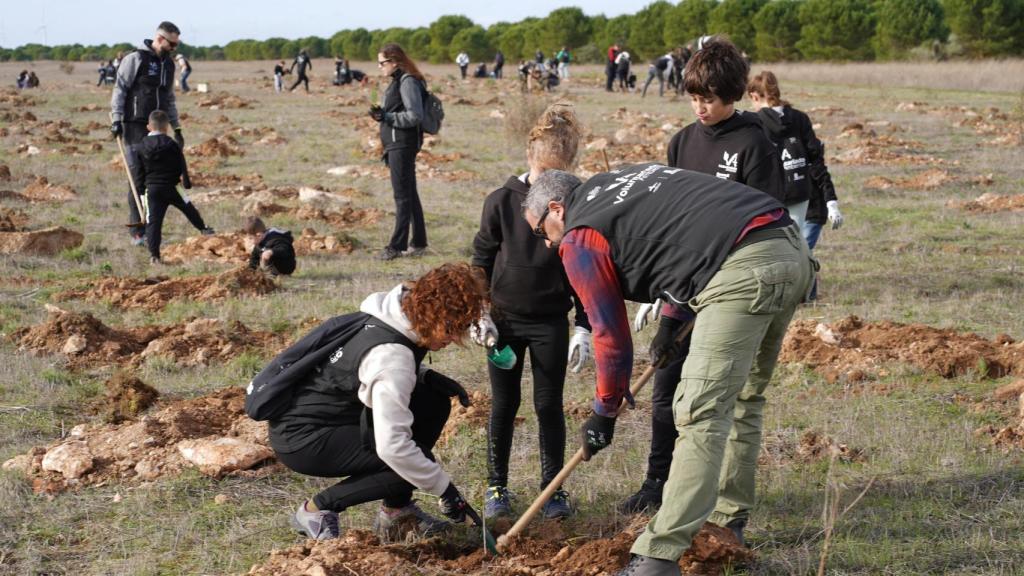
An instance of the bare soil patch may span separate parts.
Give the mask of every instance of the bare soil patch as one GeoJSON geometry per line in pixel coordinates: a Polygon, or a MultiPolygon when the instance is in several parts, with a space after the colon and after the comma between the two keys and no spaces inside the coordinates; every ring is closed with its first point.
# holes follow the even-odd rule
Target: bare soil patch
{"type": "MultiPolygon", "coordinates": [[[[167,245],[162,250],[162,258],[167,263],[181,263],[197,259],[214,262],[235,263],[247,262],[255,242],[252,236],[239,232],[231,233],[191,237],[181,243],[167,245]]],[[[297,256],[323,254],[347,254],[353,252],[354,246],[351,240],[330,234],[320,235],[310,228],[306,228],[295,239],[294,246],[297,256]]]]}
{"type": "Polygon", "coordinates": [[[141,309],[153,311],[160,310],[170,302],[176,300],[205,301],[220,301],[231,297],[264,295],[278,289],[277,283],[262,272],[243,266],[219,274],[177,278],[159,276],[150,278],[108,277],[91,283],[86,287],[69,290],[56,294],[53,298],[58,301],[81,299],[89,301],[107,301],[111,306],[121,309],[141,309]]]}
{"type": "Polygon", "coordinates": [[[58,226],[34,231],[20,231],[0,232],[0,254],[53,256],[64,250],[80,246],[85,238],[81,233],[58,226]]]}
{"type": "Polygon", "coordinates": [[[117,370],[104,384],[106,391],[104,398],[95,403],[94,407],[101,416],[104,422],[115,424],[134,418],[154,404],[159,397],[159,392],[126,370],[117,370]]]}
{"type": "Polygon", "coordinates": [[[965,333],[918,324],[901,324],[888,321],[866,322],[854,315],[830,324],[818,323],[812,320],[795,321],[789,328],[780,357],[780,361],[802,363],[822,374],[830,383],[842,380],[852,382],[885,375],[884,363],[896,362],[909,364],[923,371],[947,378],[974,372],[993,379],[1011,374],[1024,375],[1024,346],[1005,335],[989,340],[972,333],[965,333]]]}
{"type": "Polygon", "coordinates": [[[231,134],[222,136],[211,138],[196,146],[188,147],[186,151],[188,155],[203,158],[227,158],[231,156],[244,156],[244,150],[238,145],[238,141],[231,134]]]}
{"type": "Polygon", "coordinates": [[[991,398],[982,403],[982,407],[987,409],[994,408],[1006,421],[1006,425],[985,425],[974,432],[978,436],[990,438],[994,445],[1007,450],[1014,449],[1024,449],[1024,380],[1018,380],[998,388],[993,394],[991,398]]]}
{"type": "Polygon", "coordinates": [[[970,212],[983,213],[995,213],[1005,211],[1019,211],[1024,210],[1024,194],[1016,195],[1002,195],[991,193],[986,193],[973,200],[967,201],[960,201],[952,200],[947,203],[948,207],[960,209],[970,212]]]}
{"type": "Polygon", "coordinates": [[[17,232],[24,231],[29,221],[29,216],[21,210],[3,207],[0,207],[0,232],[17,232]]]}
{"type": "Polygon", "coordinates": [[[904,189],[931,190],[956,181],[955,177],[946,170],[933,168],[909,177],[891,179],[884,176],[878,176],[870,178],[864,184],[866,188],[873,188],[883,190],[887,190],[895,188],[904,189]]]}
{"type": "Polygon", "coordinates": [[[226,92],[222,91],[202,97],[196,105],[200,108],[206,108],[211,110],[252,108],[254,102],[226,92]]]}
{"type": "MultiPolygon", "coordinates": [[[[463,407],[459,402],[457,397],[452,398],[452,408],[449,418],[442,431],[439,441],[439,445],[445,445],[464,427],[475,432],[486,434],[491,406],[491,398],[483,392],[472,390],[469,394],[471,403],[470,407],[463,407]]],[[[513,422],[517,426],[526,420],[518,415],[513,422]]]]}
{"type": "Polygon", "coordinates": [[[855,462],[864,462],[867,458],[866,451],[835,440],[830,436],[819,430],[813,428],[802,431],[798,440],[794,441],[795,433],[784,432],[780,434],[766,434],[763,444],[763,448],[759,460],[760,465],[786,465],[796,462],[814,462],[835,456],[838,461],[846,463],[855,462]]]}
{"type": "Polygon", "coordinates": [[[38,176],[35,180],[24,188],[21,193],[22,196],[32,202],[63,202],[73,200],[77,198],[77,192],[71,187],[64,185],[51,184],[46,177],[38,176]]]}

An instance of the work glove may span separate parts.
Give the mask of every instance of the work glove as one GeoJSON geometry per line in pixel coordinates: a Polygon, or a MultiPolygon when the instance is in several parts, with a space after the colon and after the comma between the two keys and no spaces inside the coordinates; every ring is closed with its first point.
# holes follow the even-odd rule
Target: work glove
{"type": "Polygon", "coordinates": [[[607,447],[611,444],[613,438],[616,419],[615,417],[608,417],[600,415],[595,412],[585,421],[581,429],[583,457],[583,461],[589,461],[591,457],[599,451],[607,447]]]}
{"type": "Polygon", "coordinates": [[[123,135],[123,121],[114,121],[111,125],[110,130],[115,139],[123,135]]]}
{"type": "Polygon", "coordinates": [[[830,200],[826,204],[828,215],[828,220],[831,222],[833,230],[839,229],[842,226],[844,219],[839,209],[838,201],[834,200],[830,200]]]}
{"type": "Polygon", "coordinates": [[[640,332],[647,324],[649,315],[653,312],[653,316],[652,320],[658,320],[661,313],[662,303],[660,299],[656,299],[655,301],[649,304],[645,304],[641,305],[636,314],[634,320],[634,326],[635,332],[640,332]]]}
{"type": "Polygon", "coordinates": [[[448,518],[456,523],[464,523],[467,516],[473,520],[478,525],[482,525],[480,517],[466,501],[452,482],[448,486],[439,498],[438,505],[442,513],[448,518]]]}
{"type": "Polygon", "coordinates": [[[369,115],[376,121],[381,123],[384,119],[384,110],[380,106],[374,105],[369,109],[369,115]]]}
{"type": "Polygon", "coordinates": [[[587,329],[576,325],[569,346],[568,362],[573,373],[579,373],[587,362],[593,357],[593,348],[591,332],[587,329]],[[573,363],[573,357],[576,353],[576,361],[573,363]]]}
{"type": "Polygon", "coordinates": [[[464,407],[469,407],[471,403],[468,393],[460,383],[453,379],[433,370],[426,370],[423,375],[422,379],[424,383],[430,386],[435,390],[450,398],[458,396],[460,404],[464,407]]]}
{"type": "Polygon", "coordinates": [[[499,333],[495,323],[493,321],[489,312],[485,312],[477,322],[470,327],[470,336],[472,341],[478,345],[486,347],[494,345],[498,341],[499,333]]]}
{"type": "Polygon", "coordinates": [[[659,329],[650,345],[649,352],[652,365],[656,368],[662,368],[680,358],[683,353],[682,343],[678,341],[679,334],[685,327],[687,323],[668,316],[662,316],[659,323],[659,329]]]}
{"type": "Polygon", "coordinates": [[[184,150],[185,142],[183,136],[182,130],[179,126],[178,128],[174,128],[174,139],[182,150],[184,150]]]}

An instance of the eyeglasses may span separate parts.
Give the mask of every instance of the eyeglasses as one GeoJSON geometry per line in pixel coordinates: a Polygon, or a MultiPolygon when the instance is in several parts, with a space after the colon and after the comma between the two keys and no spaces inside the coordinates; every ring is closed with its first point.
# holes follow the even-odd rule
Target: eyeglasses
{"type": "Polygon", "coordinates": [[[546,219],[551,209],[546,207],[536,225],[532,230],[534,235],[538,237],[543,239],[547,239],[547,233],[543,226],[546,219]]]}
{"type": "Polygon", "coordinates": [[[160,32],[157,33],[161,37],[171,50],[176,49],[179,45],[181,41],[174,41],[168,38],[167,36],[160,32]]]}
{"type": "Polygon", "coordinates": [[[386,60],[378,61],[378,67],[384,67],[385,64],[392,62],[392,59],[384,59],[386,60]]]}

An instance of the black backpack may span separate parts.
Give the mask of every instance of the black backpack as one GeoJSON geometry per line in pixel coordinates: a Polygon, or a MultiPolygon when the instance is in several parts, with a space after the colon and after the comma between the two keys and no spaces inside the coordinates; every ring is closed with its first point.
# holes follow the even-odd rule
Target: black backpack
{"type": "MultiPolygon", "coordinates": [[[[441,100],[435,95],[427,89],[426,82],[422,81],[421,86],[424,116],[421,122],[421,127],[425,133],[434,135],[439,134],[445,114],[441,100]]],[[[402,81],[409,75],[407,74],[402,77],[402,81]]]]}
{"type": "Polygon", "coordinates": [[[245,409],[247,415],[256,421],[272,420],[284,414],[291,405],[296,383],[304,379],[308,373],[359,332],[371,315],[359,311],[329,319],[275,357],[262,371],[255,376],[246,388],[245,409]]]}

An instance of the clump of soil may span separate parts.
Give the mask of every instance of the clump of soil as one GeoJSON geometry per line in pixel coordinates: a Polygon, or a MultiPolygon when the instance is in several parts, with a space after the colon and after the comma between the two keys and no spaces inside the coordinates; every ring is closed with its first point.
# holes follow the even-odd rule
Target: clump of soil
{"type": "Polygon", "coordinates": [[[151,325],[129,328],[110,328],[88,313],[69,312],[47,304],[49,315],[44,323],[15,330],[9,338],[18,345],[20,350],[36,354],[63,354],[71,368],[82,368],[113,364],[121,366],[137,366],[150,358],[159,357],[168,358],[183,366],[205,365],[213,361],[224,362],[250,350],[265,351],[278,349],[284,344],[281,336],[268,332],[252,330],[238,321],[229,323],[216,319],[199,318],[170,325],[151,325]]]}
{"type": "Polygon", "coordinates": [[[24,231],[29,221],[29,216],[21,210],[13,209],[4,207],[0,207],[0,232],[17,232],[24,231]]]}
{"type": "Polygon", "coordinates": [[[883,373],[882,364],[890,362],[902,362],[946,378],[974,372],[994,378],[1012,374],[1024,375],[1024,345],[1004,336],[989,340],[972,333],[965,333],[918,324],[905,325],[888,321],[866,322],[854,315],[827,325],[808,320],[794,322],[787,333],[780,357],[780,361],[802,363],[822,374],[830,383],[841,380],[856,382],[883,373]]]}
{"type": "Polygon", "coordinates": [[[118,369],[105,383],[106,395],[94,405],[105,422],[115,424],[131,419],[147,409],[155,403],[159,396],[159,392],[127,371],[118,369]]]}
{"type": "Polygon", "coordinates": [[[436,154],[423,149],[417,156],[417,174],[421,174],[426,178],[443,180],[449,182],[461,181],[474,178],[474,174],[466,170],[451,168],[446,165],[459,160],[466,158],[464,154],[457,152],[446,154],[436,154]]]}
{"type": "Polygon", "coordinates": [[[989,425],[984,426],[975,431],[976,435],[990,438],[993,444],[1004,449],[1024,449],[1024,380],[1018,380],[1012,383],[1002,386],[993,393],[992,398],[983,403],[986,409],[994,408],[1009,423],[1003,426],[989,425]]]}
{"type": "Polygon", "coordinates": [[[992,213],[1004,211],[1017,211],[1024,210],[1024,195],[1002,195],[991,193],[985,193],[974,200],[964,202],[952,200],[947,203],[948,207],[962,209],[969,212],[986,213],[992,213]]]}
{"type": "Polygon", "coordinates": [[[192,146],[187,149],[187,153],[192,156],[201,157],[205,157],[226,158],[232,156],[244,156],[244,150],[238,146],[238,141],[231,135],[211,138],[196,146],[192,146]]]}
{"type": "Polygon", "coordinates": [[[46,177],[39,176],[30,184],[24,188],[21,194],[30,201],[37,202],[46,202],[55,201],[60,202],[69,201],[77,198],[77,193],[71,188],[67,186],[51,184],[46,177]]]}
{"type": "Polygon", "coordinates": [[[92,301],[107,301],[111,306],[121,309],[141,309],[153,311],[160,310],[170,302],[176,300],[205,301],[219,301],[232,297],[265,295],[277,289],[278,285],[262,272],[243,266],[215,275],[174,278],[163,276],[148,278],[103,278],[83,288],[68,290],[55,295],[54,299],[59,301],[77,299],[92,301]]]}
{"type": "MultiPolygon", "coordinates": [[[[479,391],[470,391],[469,395],[471,403],[470,407],[463,407],[459,402],[457,397],[452,398],[452,408],[449,418],[442,431],[439,441],[439,445],[445,445],[464,427],[476,433],[486,434],[491,406],[491,397],[479,391]]],[[[513,424],[518,425],[526,420],[522,417],[517,415],[513,424]]]]}
{"type": "Polygon", "coordinates": [[[7,181],[11,180],[12,176],[9,166],[5,164],[0,164],[0,181],[7,181]]]}
{"type": "Polygon", "coordinates": [[[201,108],[207,108],[211,110],[252,108],[253,102],[223,91],[213,94],[211,94],[203,98],[198,102],[197,106],[201,108]]]}
{"type": "Polygon", "coordinates": [[[201,188],[242,186],[259,187],[261,188],[265,186],[261,175],[257,173],[247,175],[221,174],[206,173],[198,171],[192,172],[190,169],[190,177],[192,181],[193,187],[201,188]]]}
{"type": "Polygon", "coordinates": [[[375,224],[385,215],[385,211],[378,209],[360,209],[347,207],[336,210],[326,210],[306,206],[302,206],[294,211],[294,216],[300,219],[324,221],[333,226],[342,227],[365,226],[375,224]]]}
{"type": "Polygon", "coordinates": [[[250,420],[244,413],[244,390],[240,388],[226,388],[198,398],[169,402],[158,410],[139,419],[128,419],[123,423],[82,424],[73,428],[69,437],[46,447],[37,447],[4,463],[4,469],[19,469],[32,479],[33,487],[37,493],[58,493],[67,489],[116,481],[133,483],[150,481],[180,473],[185,468],[195,466],[205,473],[217,477],[227,474],[254,474],[245,470],[273,458],[273,451],[268,447],[266,424],[250,420]],[[222,461],[200,460],[188,451],[199,443],[211,445],[215,440],[232,447],[234,452],[222,451],[222,461]],[[248,456],[243,460],[237,460],[240,453],[248,456]]]}
{"type": "MultiPolygon", "coordinates": [[[[248,574],[262,576],[283,576],[289,574],[314,574],[328,576],[359,574],[413,574],[432,573],[505,576],[544,575],[575,576],[597,576],[615,573],[628,562],[630,547],[646,522],[646,518],[638,517],[630,525],[610,538],[595,538],[582,542],[577,538],[569,539],[559,530],[547,535],[543,531],[513,539],[502,556],[489,556],[481,549],[461,548],[444,539],[430,539],[408,544],[384,544],[367,530],[350,530],[338,539],[322,541],[308,540],[285,550],[273,551],[267,561],[252,568],[248,574]]],[[[751,552],[739,544],[730,530],[707,523],[695,538],[693,544],[680,560],[680,567],[688,574],[719,574],[725,567],[738,565],[751,560],[751,552]]]]}
{"type": "Polygon", "coordinates": [[[0,232],[0,254],[11,254],[52,256],[64,250],[81,246],[85,236],[77,232],[58,226],[34,231],[0,232]]]}
{"type": "MultiPolygon", "coordinates": [[[[214,262],[231,263],[247,262],[255,242],[252,236],[239,232],[206,236],[191,237],[182,243],[169,245],[162,249],[163,260],[168,263],[180,263],[196,259],[214,262]]],[[[320,254],[350,254],[354,248],[353,242],[347,238],[340,238],[334,235],[319,235],[312,229],[308,228],[295,238],[294,246],[297,256],[320,254]]]]}
{"type": "Polygon", "coordinates": [[[956,180],[947,170],[939,169],[930,169],[910,177],[891,179],[887,177],[881,176],[872,177],[865,183],[865,187],[886,190],[893,188],[910,189],[931,190],[956,180]]]}

